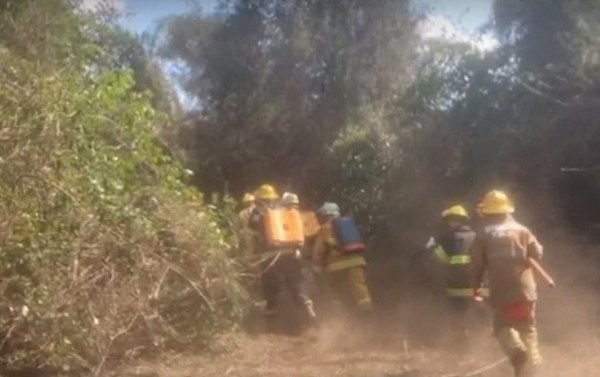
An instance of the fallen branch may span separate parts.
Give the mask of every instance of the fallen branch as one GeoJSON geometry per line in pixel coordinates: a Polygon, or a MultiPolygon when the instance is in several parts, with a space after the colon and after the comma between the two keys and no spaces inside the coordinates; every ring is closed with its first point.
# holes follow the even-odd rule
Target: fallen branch
{"type": "Polygon", "coordinates": [[[95,369],[94,373],[94,377],[98,377],[102,371],[104,365],[108,357],[113,344],[116,339],[128,333],[131,329],[138,318],[139,317],[139,313],[134,315],[127,326],[111,336],[109,342],[106,347],[101,359],[100,363],[98,365],[95,369]]]}
{"type": "Polygon", "coordinates": [[[154,291],[151,296],[152,299],[158,299],[162,286],[169,271],[170,267],[167,267],[164,271],[160,278],[158,283],[154,291]]]}
{"type": "Polygon", "coordinates": [[[19,318],[14,324],[10,327],[5,336],[0,344],[0,350],[3,350],[6,343],[16,328],[20,323],[21,322],[19,318]]]}
{"type": "Polygon", "coordinates": [[[214,306],[206,296],[200,290],[192,279],[188,277],[177,267],[173,265],[169,265],[169,270],[173,271],[174,272],[189,283],[189,284],[199,296],[205,303],[209,309],[211,313],[215,312],[214,306]]]}
{"type": "Polygon", "coordinates": [[[197,287],[196,283],[183,272],[180,268],[175,265],[171,263],[161,256],[157,254],[154,254],[164,262],[168,269],[174,272],[182,278],[189,283],[189,284],[203,301],[205,302],[211,313],[215,312],[214,306],[205,294],[197,287]]]}

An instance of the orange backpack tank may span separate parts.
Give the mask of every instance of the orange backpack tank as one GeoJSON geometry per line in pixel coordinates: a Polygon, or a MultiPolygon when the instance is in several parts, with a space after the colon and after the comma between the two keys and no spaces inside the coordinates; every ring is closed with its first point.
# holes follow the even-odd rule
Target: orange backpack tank
{"type": "Polygon", "coordinates": [[[304,242],[304,236],[302,220],[300,213],[297,209],[281,208],[268,208],[264,214],[263,219],[263,225],[265,240],[270,247],[301,247],[304,242]]]}
{"type": "Polygon", "coordinates": [[[315,213],[311,211],[301,211],[301,217],[302,219],[304,236],[307,238],[315,236],[320,230],[320,225],[317,218],[315,213]]]}

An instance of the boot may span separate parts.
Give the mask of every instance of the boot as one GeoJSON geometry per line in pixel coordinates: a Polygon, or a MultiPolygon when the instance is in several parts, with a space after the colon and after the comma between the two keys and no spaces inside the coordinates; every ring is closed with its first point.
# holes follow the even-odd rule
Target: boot
{"type": "Polygon", "coordinates": [[[510,358],[510,361],[513,367],[514,371],[514,377],[528,377],[526,368],[528,359],[526,351],[522,350],[517,350],[513,352],[510,358]]]}
{"type": "Polygon", "coordinates": [[[531,363],[526,363],[525,367],[523,369],[522,376],[525,377],[533,377],[537,375],[538,367],[534,365],[531,363]]]}

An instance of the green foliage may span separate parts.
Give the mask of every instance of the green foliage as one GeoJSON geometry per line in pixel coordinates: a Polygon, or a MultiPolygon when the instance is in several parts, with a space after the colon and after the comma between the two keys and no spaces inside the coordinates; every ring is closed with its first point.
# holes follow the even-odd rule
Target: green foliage
{"type": "Polygon", "coordinates": [[[320,168],[330,146],[347,127],[361,122],[367,114],[380,112],[406,84],[402,74],[410,65],[414,25],[407,1],[337,2],[274,0],[224,1],[226,11],[217,17],[194,14],[171,18],[165,21],[157,37],[157,50],[163,57],[182,60],[189,68],[189,74],[183,77],[183,83],[189,94],[198,98],[203,108],[191,114],[182,137],[182,144],[194,139],[189,162],[199,174],[203,190],[221,192],[228,189],[238,194],[267,180],[272,180],[280,186],[292,187],[304,196],[321,196],[325,193],[312,193],[313,187],[328,179],[320,168]]]}
{"type": "Polygon", "coordinates": [[[373,236],[375,226],[380,222],[381,207],[385,205],[384,189],[388,170],[392,164],[392,139],[390,135],[383,134],[376,126],[366,127],[362,125],[352,127],[346,130],[334,143],[331,150],[333,164],[336,168],[331,177],[331,185],[332,189],[330,197],[341,205],[345,212],[350,212],[359,219],[366,234],[373,236]]]}
{"type": "Polygon", "coordinates": [[[183,183],[188,174],[157,140],[157,127],[165,123],[165,117],[151,106],[149,94],[137,91],[132,72],[103,65],[108,52],[93,42],[95,22],[81,18],[63,6],[68,2],[53,1],[49,8],[30,4],[18,15],[7,15],[16,29],[2,32],[8,49],[0,53],[0,182],[0,289],[4,297],[0,305],[1,367],[44,367],[62,370],[99,372],[106,362],[114,357],[156,347],[205,343],[217,332],[234,324],[243,313],[248,294],[239,283],[239,267],[226,253],[228,246],[213,211],[205,206],[198,192],[183,183]],[[59,31],[72,30],[48,36],[43,50],[13,34],[37,16],[57,22],[59,31]],[[13,49],[13,40],[23,45],[13,49]],[[58,60],[65,62],[65,66],[54,65],[58,60]]]}
{"type": "Polygon", "coordinates": [[[438,213],[440,207],[455,201],[473,202],[490,186],[548,192],[560,176],[561,165],[598,165],[596,112],[598,97],[600,8],[597,1],[535,1],[495,0],[494,17],[486,31],[495,33],[501,44],[496,50],[482,54],[467,43],[419,41],[415,33],[415,19],[405,1],[344,2],[257,0],[251,1],[222,1],[222,12],[213,17],[197,13],[166,19],[157,35],[157,52],[167,59],[181,59],[190,69],[182,78],[186,89],[203,105],[182,122],[179,141],[203,191],[240,193],[267,180],[300,193],[305,204],[316,205],[324,199],[336,200],[360,217],[374,236],[387,232],[387,218],[422,229],[429,213],[438,213]]]}

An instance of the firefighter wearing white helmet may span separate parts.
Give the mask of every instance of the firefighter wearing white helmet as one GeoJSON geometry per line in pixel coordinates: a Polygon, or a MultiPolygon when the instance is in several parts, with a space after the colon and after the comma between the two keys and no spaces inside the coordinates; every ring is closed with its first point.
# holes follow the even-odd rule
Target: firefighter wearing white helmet
{"type": "Polygon", "coordinates": [[[281,200],[283,205],[287,207],[298,208],[300,203],[298,195],[293,193],[287,192],[282,195],[282,196],[281,200]]]}
{"type": "Polygon", "coordinates": [[[454,336],[455,345],[460,346],[466,341],[467,327],[467,314],[469,307],[473,304],[468,268],[470,261],[469,251],[475,237],[475,233],[468,224],[469,214],[461,204],[456,204],[444,210],[441,214],[443,221],[443,229],[438,235],[431,237],[426,246],[433,254],[434,258],[445,266],[446,280],[446,292],[449,311],[449,323],[451,332],[454,336]]]}
{"type": "MultiPolygon", "coordinates": [[[[307,294],[312,295],[317,289],[316,277],[312,267],[312,252],[313,248],[319,228],[318,220],[314,212],[310,211],[300,211],[303,224],[304,240],[304,245],[300,251],[300,260],[303,277],[303,284],[307,294]]],[[[300,210],[300,202],[299,197],[297,194],[290,192],[286,192],[282,195],[281,202],[285,208],[300,210]]]]}
{"type": "Polygon", "coordinates": [[[516,377],[531,376],[541,362],[535,318],[535,303],[537,299],[537,290],[530,259],[536,260],[542,258],[543,248],[529,229],[515,221],[511,214],[515,211],[514,205],[503,191],[493,190],[486,194],[478,207],[483,218],[483,229],[477,235],[471,251],[471,278],[475,296],[478,296],[484,274],[487,274],[490,291],[490,303],[494,311],[494,333],[510,360],[516,377]]]}

